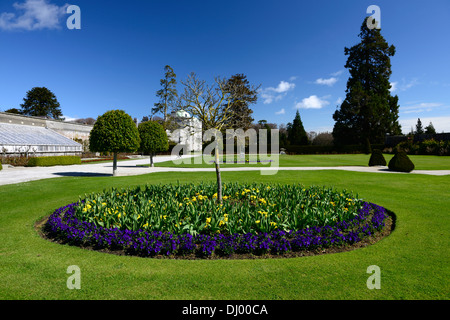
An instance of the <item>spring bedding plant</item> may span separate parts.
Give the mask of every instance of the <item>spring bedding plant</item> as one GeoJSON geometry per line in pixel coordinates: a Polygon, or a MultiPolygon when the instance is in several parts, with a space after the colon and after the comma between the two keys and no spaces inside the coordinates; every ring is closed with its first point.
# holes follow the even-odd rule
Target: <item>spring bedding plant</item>
{"type": "Polygon", "coordinates": [[[56,210],[49,218],[45,228],[50,238],[76,245],[93,247],[98,249],[121,250],[127,254],[145,256],[163,255],[168,256],[198,255],[203,256],[241,254],[280,254],[356,243],[382,229],[388,216],[384,208],[364,201],[345,190],[339,192],[330,188],[314,186],[306,188],[300,184],[292,185],[246,184],[229,183],[223,185],[223,203],[217,203],[216,184],[150,185],[133,189],[113,189],[102,193],[86,195],[77,202],[56,210]]]}

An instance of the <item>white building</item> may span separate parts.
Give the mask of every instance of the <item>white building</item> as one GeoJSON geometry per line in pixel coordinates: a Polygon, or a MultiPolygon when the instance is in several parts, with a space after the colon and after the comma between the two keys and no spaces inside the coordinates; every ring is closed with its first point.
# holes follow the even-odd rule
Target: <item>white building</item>
{"type": "Polygon", "coordinates": [[[83,153],[83,145],[73,140],[83,142],[88,141],[90,132],[92,126],[28,116],[0,112],[0,156],[17,156],[21,155],[32,156],[80,155],[83,153]]]}
{"type": "Polygon", "coordinates": [[[187,151],[202,151],[202,125],[201,121],[194,117],[184,110],[178,110],[180,111],[170,113],[171,122],[178,128],[172,131],[166,130],[169,140],[181,145],[185,145],[187,151]]]}
{"type": "Polygon", "coordinates": [[[48,156],[71,155],[81,155],[83,149],[82,145],[46,127],[22,125],[5,123],[0,123],[0,155],[5,156],[17,156],[21,155],[28,156],[48,156]]]}

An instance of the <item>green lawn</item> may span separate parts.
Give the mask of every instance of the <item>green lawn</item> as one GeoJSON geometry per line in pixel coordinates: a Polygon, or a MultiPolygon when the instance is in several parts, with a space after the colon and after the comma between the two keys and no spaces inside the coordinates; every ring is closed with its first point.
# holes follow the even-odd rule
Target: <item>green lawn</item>
{"type": "Polygon", "coordinates": [[[235,181],[277,183],[302,183],[306,185],[324,185],[354,191],[367,200],[382,205],[396,213],[397,217],[396,229],[390,236],[371,246],[344,253],[286,259],[228,260],[174,260],[116,256],[53,243],[40,238],[33,227],[35,222],[59,207],[78,200],[78,196],[88,192],[101,191],[105,188],[134,186],[149,183],[198,183],[202,181],[215,181],[215,173],[159,173],[130,177],[69,177],[44,180],[0,187],[0,292],[0,299],[213,299],[248,299],[252,300],[289,299],[450,299],[449,270],[450,254],[449,250],[450,176],[362,173],[330,170],[326,171],[281,171],[272,176],[263,176],[256,172],[226,172],[222,174],[224,181],[235,181]],[[366,285],[367,267],[375,264],[381,268],[381,290],[369,290],[366,285]],[[66,286],[68,275],[66,271],[71,264],[81,268],[81,290],[69,290],[66,286]]]}
{"type": "MultiPolygon", "coordinates": [[[[279,162],[279,167],[315,167],[344,166],[367,166],[371,155],[361,154],[331,154],[329,155],[280,155],[279,159],[267,157],[266,160],[272,159],[279,162]]],[[[415,170],[450,170],[450,156],[433,156],[411,155],[410,158],[415,165],[415,170]]],[[[171,161],[156,163],[155,166],[160,167],[206,168],[207,167],[214,167],[214,164],[209,162],[198,164],[195,163],[193,158],[183,159],[185,163],[175,164],[171,161]]],[[[220,166],[224,168],[248,166],[249,167],[269,166],[269,163],[265,162],[266,163],[244,163],[230,164],[224,163],[220,166]]],[[[383,154],[387,162],[394,156],[390,154],[383,154]]]]}

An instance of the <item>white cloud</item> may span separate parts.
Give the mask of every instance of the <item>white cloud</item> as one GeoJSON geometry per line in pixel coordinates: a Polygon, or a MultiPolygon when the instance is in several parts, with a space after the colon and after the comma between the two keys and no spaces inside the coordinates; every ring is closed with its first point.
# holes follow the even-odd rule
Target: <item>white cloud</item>
{"type": "Polygon", "coordinates": [[[312,95],[311,97],[305,98],[300,102],[295,104],[295,108],[300,109],[298,108],[305,109],[320,109],[324,107],[329,104],[329,102],[316,96],[317,95],[312,95]]]}
{"type": "Polygon", "coordinates": [[[297,78],[297,76],[291,76],[289,79],[289,81],[295,81],[297,78]]]}
{"type": "Polygon", "coordinates": [[[431,111],[435,108],[441,107],[444,105],[441,103],[419,103],[413,105],[402,107],[404,106],[400,106],[400,112],[405,113],[418,113],[427,111],[431,111]]]}
{"type": "Polygon", "coordinates": [[[390,92],[393,92],[397,90],[397,88],[398,82],[391,82],[390,85],[391,85],[390,92]]]}
{"type": "Polygon", "coordinates": [[[320,78],[315,81],[316,85],[317,84],[325,85],[332,86],[339,80],[335,77],[333,77],[326,79],[320,78]]]}
{"type": "Polygon", "coordinates": [[[73,117],[64,115],[62,116],[65,120],[65,121],[69,122],[74,121],[80,118],[77,117],[73,117]]]}
{"type": "Polygon", "coordinates": [[[418,82],[417,78],[415,78],[411,80],[403,85],[402,84],[401,90],[403,90],[403,91],[408,89],[418,84],[418,82]]]}
{"type": "Polygon", "coordinates": [[[401,82],[401,83],[398,81],[392,82],[390,83],[391,87],[390,92],[399,91],[405,91],[419,84],[419,82],[417,78],[412,78],[412,79],[408,81],[403,78],[401,82]]]}
{"type": "Polygon", "coordinates": [[[287,93],[289,91],[295,88],[295,84],[290,82],[282,81],[277,85],[279,86],[275,87],[269,87],[264,89],[260,91],[261,97],[264,101],[262,102],[265,104],[269,104],[275,101],[281,100],[287,93]]]}
{"type": "Polygon", "coordinates": [[[272,103],[275,97],[272,95],[262,92],[261,93],[261,97],[263,100],[263,102],[264,104],[268,104],[272,103]]]}
{"type": "Polygon", "coordinates": [[[270,87],[265,90],[272,91],[279,93],[283,93],[288,91],[296,87],[294,83],[290,83],[285,81],[281,81],[277,87],[276,88],[270,87]]]}
{"type": "Polygon", "coordinates": [[[279,111],[275,112],[276,115],[281,115],[285,114],[285,109],[283,108],[279,111]]]}
{"type": "Polygon", "coordinates": [[[60,20],[66,13],[67,4],[60,7],[56,5],[49,3],[48,0],[26,0],[22,3],[14,3],[13,6],[20,14],[4,12],[0,14],[0,29],[7,30],[29,30],[52,29],[56,29],[60,28],[60,20]]]}
{"type": "Polygon", "coordinates": [[[273,102],[273,101],[277,101],[281,100],[284,96],[286,94],[281,94],[277,95],[269,94],[265,92],[261,92],[261,98],[263,99],[263,103],[265,104],[269,104],[273,102]]]}
{"type": "Polygon", "coordinates": [[[331,76],[336,77],[342,74],[343,72],[343,70],[340,70],[336,72],[331,74],[331,76]]]}
{"type": "Polygon", "coordinates": [[[335,104],[339,105],[342,104],[343,100],[341,97],[338,97],[338,98],[335,103],[335,104]]]}

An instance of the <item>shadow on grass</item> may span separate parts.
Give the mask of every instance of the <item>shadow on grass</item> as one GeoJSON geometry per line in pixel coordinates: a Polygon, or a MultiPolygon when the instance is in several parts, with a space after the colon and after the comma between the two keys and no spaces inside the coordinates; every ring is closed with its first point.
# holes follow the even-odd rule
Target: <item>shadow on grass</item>
{"type": "Polygon", "coordinates": [[[57,172],[52,174],[65,177],[103,177],[112,176],[112,172],[111,174],[100,173],[84,172],[57,172]]]}

